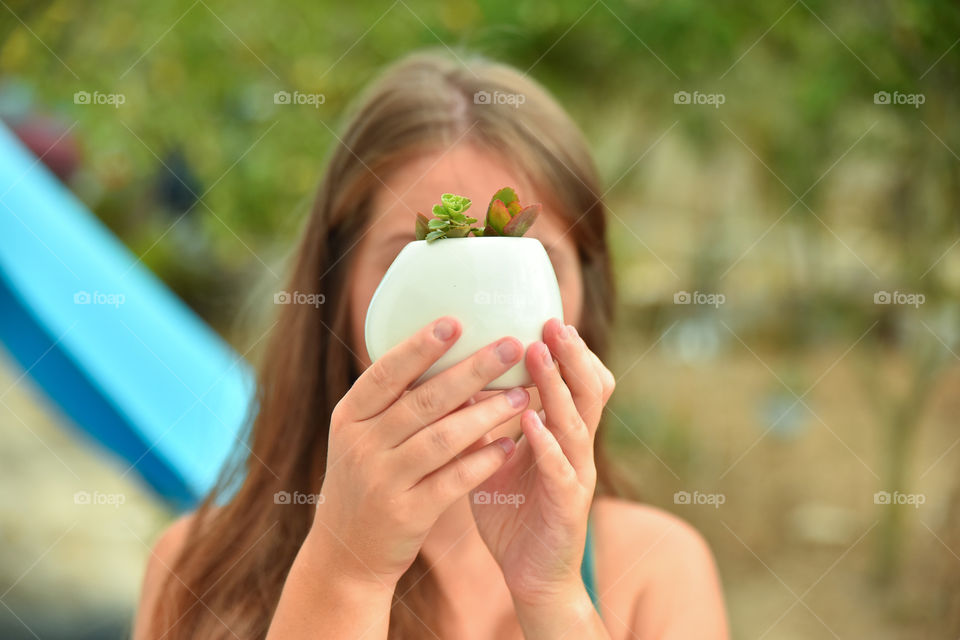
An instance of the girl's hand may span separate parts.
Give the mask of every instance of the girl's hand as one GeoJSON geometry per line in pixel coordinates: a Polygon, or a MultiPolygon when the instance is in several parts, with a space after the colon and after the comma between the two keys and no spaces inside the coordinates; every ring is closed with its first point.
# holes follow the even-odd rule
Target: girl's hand
{"type": "Polygon", "coordinates": [[[458,340],[462,327],[455,319],[447,317],[435,321],[373,363],[359,378],[334,409],[331,421],[326,471],[322,487],[322,498],[306,543],[322,547],[335,572],[369,583],[376,582],[393,587],[415,558],[434,522],[443,511],[493,474],[509,459],[516,445],[507,437],[491,442],[484,435],[522,411],[530,401],[527,391],[517,388],[466,406],[467,400],[519,361],[523,354],[522,342],[513,337],[503,338],[406,393],[406,389],[458,340]],[[483,437],[483,446],[472,446],[483,437]]]}
{"type": "Polygon", "coordinates": [[[546,423],[533,411],[524,411],[521,420],[523,435],[515,454],[504,466],[474,492],[471,506],[481,535],[502,569],[505,580],[518,607],[572,602],[585,593],[580,573],[588,516],[596,482],[593,441],[603,408],[613,391],[615,383],[612,374],[589,349],[573,327],[552,319],[544,327],[544,341],[531,345],[526,354],[526,365],[539,391],[546,423]]]}

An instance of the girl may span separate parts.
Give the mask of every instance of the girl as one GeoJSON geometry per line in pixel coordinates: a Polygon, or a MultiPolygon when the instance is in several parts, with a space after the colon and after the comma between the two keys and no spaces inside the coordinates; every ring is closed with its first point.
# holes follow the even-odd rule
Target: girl
{"type": "MultiPolygon", "coordinates": [[[[541,87],[509,67],[479,59],[464,62],[434,53],[411,56],[389,69],[368,91],[336,145],[294,262],[287,291],[325,294],[325,305],[283,305],[265,356],[248,455],[193,514],[177,521],[159,540],[147,570],[134,638],[391,638],[726,638],[727,625],[712,553],[692,527],[662,511],[613,497],[597,435],[602,410],[615,384],[603,363],[613,306],[613,288],[598,179],[585,142],[570,118],[541,87]],[[567,325],[551,319],[540,341],[527,348],[508,335],[431,380],[408,390],[408,386],[458,339],[462,327],[455,317],[438,318],[371,365],[363,342],[364,315],[377,284],[403,245],[413,240],[416,211],[428,212],[443,192],[456,192],[482,204],[502,186],[515,186],[525,202],[542,202],[545,211],[529,233],[547,248],[558,277],[567,325]],[[480,390],[524,357],[536,386],[498,393],[480,390]],[[485,504],[474,491],[513,495],[513,504],[485,504]],[[312,498],[287,501],[280,492],[312,498]]],[[[449,274],[424,274],[425,287],[433,277],[456,277],[453,264],[449,274]]]]}

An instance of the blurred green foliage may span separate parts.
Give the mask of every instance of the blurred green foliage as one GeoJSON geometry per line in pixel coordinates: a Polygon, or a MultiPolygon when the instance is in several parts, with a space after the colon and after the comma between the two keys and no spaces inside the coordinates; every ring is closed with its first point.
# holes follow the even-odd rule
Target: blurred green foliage
{"type": "MultiPolygon", "coordinates": [[[[86,171],[74,188],[145,260],[217,323],[223,300],[212,294],[264,270],[288,246],[307,207],[338,123],[351,99],[382,66],[413,49],[441,46],[484,53],[511,62],[545,83],[573,113],[595,145],[606,178],[616,180],[671,122],[706,158],[739,144],[769,170],[760,169],[760,195],[769,205],[770,223],[811,185],[815,186],[792,211],[790,219],[809,235],[824,235],[816,203],[830,180],[817,180],[873,122],[881,122],[857,148],[896,167],[900,183],[885,185],[892,200],[886,210],[866,211],[867,224],[914,251],[929,257],[927,238],[960,233],[956,212],[957,163],[950,149],[960,149],[954,108],[957,102],[960,12],[949,2],[758,3],[746,2],[514,2],[489,0],[442,3],[406,2],[334,5],[295,1],[278,6],[190,0],[161,3],[100,2],[96,3],[13,1],[1,18],[0,73],[24,80],[35,89],[37,102],[73,123],[87,150],[86,171]],[[148,196],[168,154],[180,149],[208,192],[189,215],[197,221],[189,234],[164,233],[177,216],[163,215],[148,196]],[[678,108],[671,97],[678,90],[725,93],[723,108],[678,108]],[[118,109],[91,108],[71,102],[77,90],[123,93],[127,102],[118,109]],[[271,98],[279,90],[323,93],[323,105],[280,109],[271,98]],[[879,90],[926,94],[922,108],[873,104],[873,93],[879,90]],[[203,268],[186,272],[179,243],[185,234],[202,241],[203,268]],[[919,192],[932,185],[945,191],[931,203],[919,192]]],[[[642,165],[614,187],[612,202],[636,202],[644,193],[642,165]]],[[[751,238],[739,238],[720,254],[728,265],[751,238]]],[[[916,259],[915,278],[931,261],[916,259]]]]}

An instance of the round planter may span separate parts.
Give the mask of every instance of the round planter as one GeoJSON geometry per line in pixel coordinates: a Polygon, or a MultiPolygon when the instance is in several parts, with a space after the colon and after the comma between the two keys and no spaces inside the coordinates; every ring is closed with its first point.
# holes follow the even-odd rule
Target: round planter
{"type": "MultiPolygon", "coordinates": [[[[446,315],[455,316],[462,324],[462,336],[416,383],[422,382],[439,373],[495,340],[508,336],[517,337],[526,347],[541,338],[543,325],[551,317],[562,318],[562,306],[558,282],[547,253],[538,239],[524,237],[442,238],[431,243],[416,241],[407,244],[387,270],[370,303],[365,322],[365,343],[371,362],[433,320],[446,315]]],[[[490,383],[485,389],[502,389],[533,384],[522,359],[518,364],[490,383]]]]}

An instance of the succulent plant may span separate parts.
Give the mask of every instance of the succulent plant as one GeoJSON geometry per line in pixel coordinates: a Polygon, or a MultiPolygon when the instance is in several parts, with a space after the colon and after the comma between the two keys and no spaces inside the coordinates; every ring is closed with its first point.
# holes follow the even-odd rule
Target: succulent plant
{"type": "Polygon", "coordinates": [[[470,235],[490,237],[495,236],[520,237],[529,229],[542,209],[541,204],[534,204],[523,207],[520,203],[515,191],[509,187],[504,187],[495,193],[488,207],[485,226],[479,227],[472,226],[477,220],[464,214],[471,205],[471,200],[465,197],[448,193],[441,195],[441,204],[433,206],[434,219],[429,218],[421,213],[417,213],[416,228],[416,240],[425,240],[429,243],[441,238],[456,238],[470,235]]]}
{"type": "Polygon", "coordinates": [[[505,236],[518,237],[523,235],[532,225],[542,208],[539,203],[523,207],[520,203],[516,193],[511,187],[505,187],[495,193],[488,208],[483,236],[505,236]]]}
{"type": "Polygon", "coordinates": [[[441,195],[441,204],[433,206],[434,219],[429,219],[421,213],[417,213],[416,232],[417,239],[431,242],[437,239],[446,237],[451,238],[464,237],[471,233],[479,235],[483,229],[470,226],[478,220],[464,215],[471,205],[471,200],[465,197],[449,193],[441,195]]]}

